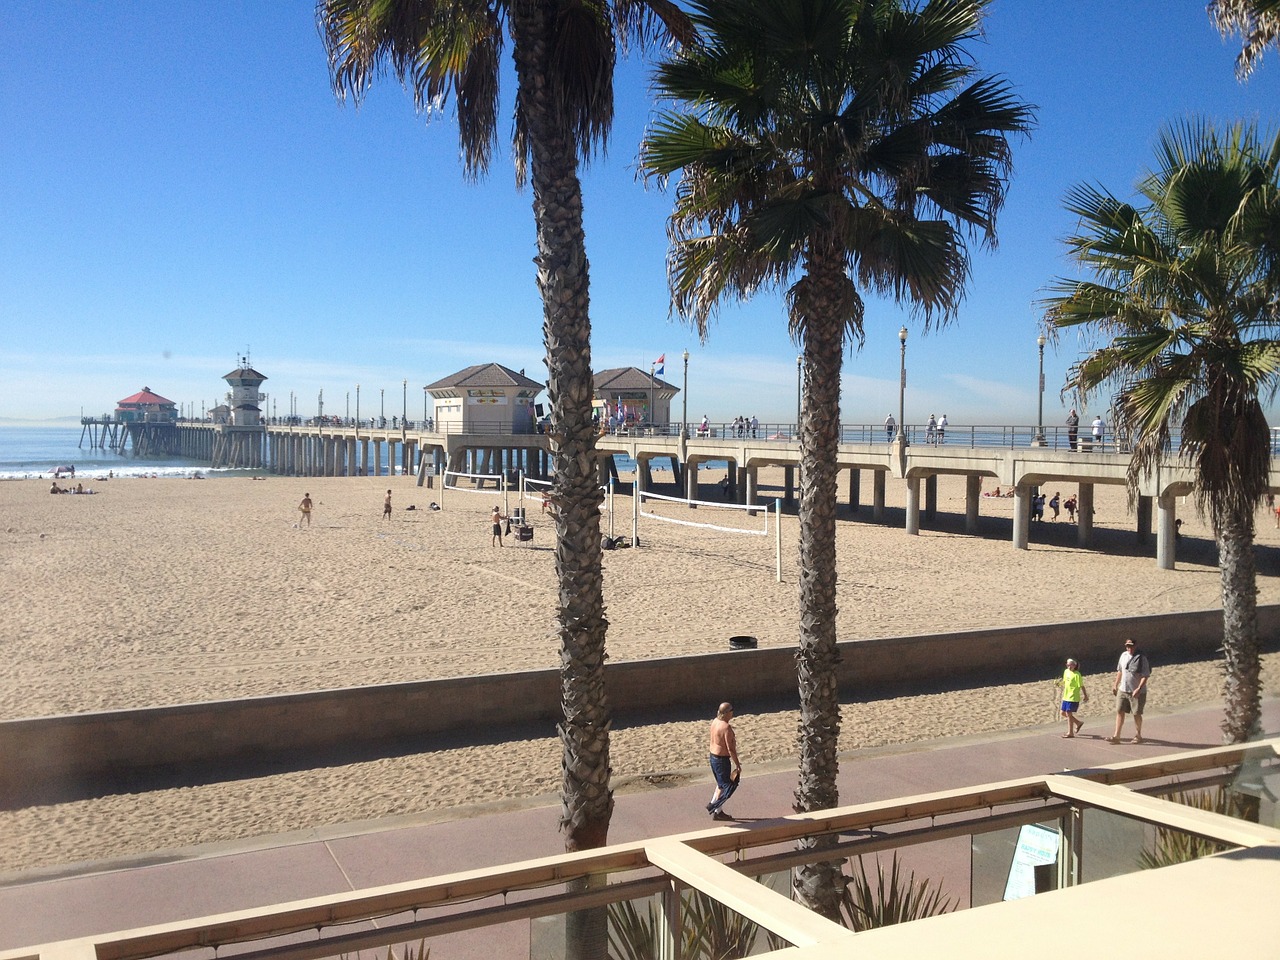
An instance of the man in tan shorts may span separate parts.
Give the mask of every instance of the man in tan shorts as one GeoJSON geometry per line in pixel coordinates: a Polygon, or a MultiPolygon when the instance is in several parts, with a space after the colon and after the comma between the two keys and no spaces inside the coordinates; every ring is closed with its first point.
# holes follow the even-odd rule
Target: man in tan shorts
{"type": "Polygon", "coordinates": [[[741,773],[741,765],[736,748],[736,736],[731,724],[734,713],[732,703],[724,702],[719,707],[716,718],[711,722],[709,741],[709,761],[717,786],[710,803],[705,807],[713,820],[725,821],[734,819],[721,808],[737,788],[741,773]]]}
{"type": "Polygon", "coordinates": [[[302,519],[305,519],[308,528],[311,523],[312,502],[309,493],[304,493],[304,497],[300,503],[299,507],[302,519]]]}

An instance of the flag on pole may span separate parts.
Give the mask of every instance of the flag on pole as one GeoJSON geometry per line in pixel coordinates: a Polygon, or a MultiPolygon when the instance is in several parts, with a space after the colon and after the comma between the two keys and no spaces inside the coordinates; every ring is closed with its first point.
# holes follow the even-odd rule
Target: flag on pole
{"type": "Polygon", "coordinates": [[[655,375],[664,375],[665,354],[664,352],[653,364],[655,375]]]}

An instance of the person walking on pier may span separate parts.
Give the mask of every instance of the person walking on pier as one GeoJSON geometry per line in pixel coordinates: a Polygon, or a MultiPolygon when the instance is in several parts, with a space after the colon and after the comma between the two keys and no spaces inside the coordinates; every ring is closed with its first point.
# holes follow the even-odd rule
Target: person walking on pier
{"type": "Polygon", "coordinates": [[[945,412],[937,422],[937,443],[940,445],[945,442],[945,433],[948,423],[948,419],[945,412]]]}
{"type": "Polygon", "coordinates": [[[724,702],[719,707],[715,718],[710,724],[709,749],[709,761],[716,784],[716,789],[706,808],[713,820],[724,821],[733,819],[722,807],[731,796],[740,782],[741,766],[736,747],[736,736],[731,724],[734,713],[732,703],[724,702]]]}
{"type": "Polygon", "coordinates": [[[1070,450],[1075,451],[1077,448],[1077,444],[1079,421],[1079,416],[1076,409],[1072,407],[1066,420],[1066,424],[1068,428],[1068,438],[1070,450]]]}
{"type": "Polygon", "coordinates": [[[886,442],[892,443],[895,434],[896,422],[891,412],[885,419],[886,442]]]}
{"type": "Polygon", "coordinates": [[[1105,433],[1105,422],[1099,414],[1092,422],[1092,429],[1093,441],[1095,446],[1101,446],[1105,433]]]}
{"type": "Polygon", "coordinates": [[[388,489],[385,496],[383,508],[383,518],[389,521],[391,520],[392,508],[392,491],[388,489]]]}
{"type": "Polygon", "coordinates": [[[304,493],[304,497],[299,504],[299,508],[302,520],[305,520],[307,526],[311,526],[312,500],[309,493],[304,493]]]}

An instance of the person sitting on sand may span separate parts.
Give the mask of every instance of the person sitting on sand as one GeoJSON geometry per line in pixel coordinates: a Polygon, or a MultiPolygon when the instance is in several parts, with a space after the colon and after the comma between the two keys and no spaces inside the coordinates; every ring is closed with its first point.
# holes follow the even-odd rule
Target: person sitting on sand
{"type": "Polygon", "coordinates": [[[984,497],[999,498],[1003,496],[1001,489],[998,485],[993,491],[989,492],[983,494],[984,497]]]}
{"type": "Polygon", "coordinates": [[[56,479],[51,485],[49,492],[51,494],[58,494],[64,492],[58,485],[56,479]]]}
{"type": "Polygon", "coordinates": [[[304,493],[304,497],[300,503],[299,508],[302,518],[305,519],[308,528],[311,523],[312,502],[309,493],[304,493]]]}

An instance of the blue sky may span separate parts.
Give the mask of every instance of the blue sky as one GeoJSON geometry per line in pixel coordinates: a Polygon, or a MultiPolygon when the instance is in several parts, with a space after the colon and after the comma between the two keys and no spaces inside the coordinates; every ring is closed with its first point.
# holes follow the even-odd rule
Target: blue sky
{"type": "MultiPolygon", "coordinates": [[[[311,0],[70,2],[66,0],[5,0],[0,12],[0,276],[0,418],[41,419],[100,412],[145,385],[179,403],[213,403],[226,388],[221,380],[247,348],[280,415],[295,392],[301,413],[312,414],[322,389],[327,411],[339,413],[359,382],[366,417],[385,390],[387,417],[399,412],[407,379],[409,416],[422,416],[422,386],[472,363],[496,361],[544,380],[530,194],[516,192],[505,139],[486,182],[464,181],[451,114],[424,122],[394,79],[384,79],[358,109],[333,98],[311,0]]],[[[1091,180],[1127,196],[1163,123],[1199,113],[1218,120],[1253,119],[1269,130],[1280,124],[1280,67],[1271,53],[1247,85],[1233,78],[1234,44],[1211,30],[1201,0],[996,0],[975,54],[983,71],[1004,74],[1038,111],[1037,131],[1015,145],[1015,169],[994,252],[977,251],[967,298],[953,324],[924,336],[908,308],[871,301],[864,349],[846,358],[842,410],[845,422],[878,422],[897,407],[899,326],[909,326],[907,420],[946,411],[953,425],[1035,422],[1038,300],[1054,277],[1071,273],[1059,241],[1073,226],[1060,201],[1071,184],[1091,180]]],[[[670,195],[635,179],[636,150],[651,109],[645,62],[632,57],[620,67],[617,120],[608,155],[584,173],[596,368],[649,364],[665,352],[668,381],[681,386],[681,350],[689,349],[689,417],[754,415],[767,422],[794,419],[797,364],[779,294],[724,309],[705,344],[669,313],[664,264],[670,195]]],[[[1061,423],[1060,386],[1081,345],[1072,335],[1046,350],[1045,422],[1061,423]]]]}

